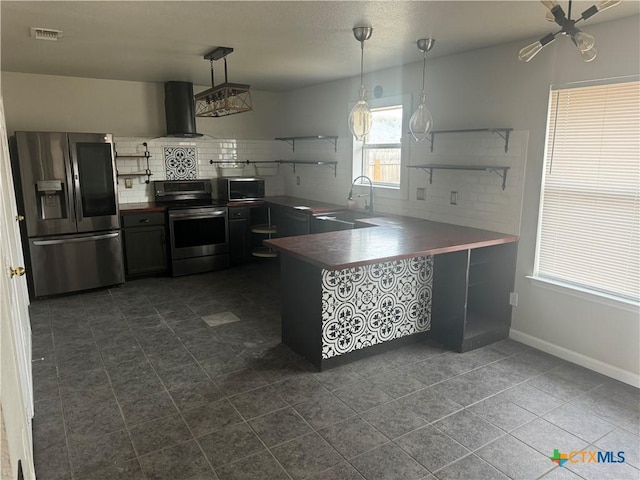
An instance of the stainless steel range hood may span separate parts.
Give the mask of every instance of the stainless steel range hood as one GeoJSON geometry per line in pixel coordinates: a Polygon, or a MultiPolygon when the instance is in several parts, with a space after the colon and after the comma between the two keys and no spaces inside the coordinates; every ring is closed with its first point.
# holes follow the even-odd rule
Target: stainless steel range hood
{"type": "Polygon", "coordinates": [[[201,137],[204,135],[196,132],[195,111],[193,89],[193,84],[189,82],[173,81],[169,81],[164,83],[165,89],[165,101],[166,137],[189,138],[194,138],[201,137]]]}

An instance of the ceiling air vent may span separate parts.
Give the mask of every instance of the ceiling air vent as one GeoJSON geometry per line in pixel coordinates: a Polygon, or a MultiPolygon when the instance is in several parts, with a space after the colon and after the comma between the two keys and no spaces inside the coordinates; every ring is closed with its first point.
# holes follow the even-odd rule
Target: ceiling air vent
{"type": "Polygon", "coordinates": [[[59,30],[51,29],[36,27],[31,27],[30,32],[31,30],[31,37],[34,37],[36,39],[41,40],[58,41],[62,36],[63,32],[59,30]]]}

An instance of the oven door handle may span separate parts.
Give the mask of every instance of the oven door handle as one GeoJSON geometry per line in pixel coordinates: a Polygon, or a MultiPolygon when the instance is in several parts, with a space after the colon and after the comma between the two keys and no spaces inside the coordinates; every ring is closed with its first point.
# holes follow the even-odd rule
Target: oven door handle
{"type": "Polygon", "coordinates": [[[227,212],[221,211],[215,211],[213,212],[209,212],[205,214],[180,213],[170,213],[169,216],[170,219],[175,218],[186,218],[195,219],[210,218],[213,216],[225,216],[227,212]]]}

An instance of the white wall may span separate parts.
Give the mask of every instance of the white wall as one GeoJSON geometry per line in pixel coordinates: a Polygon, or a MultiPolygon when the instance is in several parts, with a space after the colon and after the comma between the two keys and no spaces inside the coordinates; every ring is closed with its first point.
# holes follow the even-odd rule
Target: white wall
{"type": "MultiPolygon", "coordinates": [[[[166,131],[164,109],[164,83],[135,82],[6,72],[2,72],[2,91],[4,95],[7,124],[7,132],[11,135],[15,130],[52,131],[108,132],[120,136],[133,136],[151,138],[164,135],[166,131]]],[[[222,118],[196,118],[197,131],[218,138],[260,139],[273,139],[274,118],[278,117],[281,94],[252,91],[254,111],[222,118]]],[[[195,92],[207,88],[194,86],[195,92]]]]}
{"type": "MultiPolygon", "coordinates": [[[[598,301],[595,297],[576,297],[558,289],[544,289],[534,285],[525,277],[533,272],[549,87],[555,84],[636,74],[640,72],[639,16],[626,19],[589,26],[588,31],[596,37],[599,55],[593,62],[585,64],[570,41],[561,37],[528,64],[517,61],[518,49],[530,42],[524,41],[427,61],[427,95],[436,130],[493,127],[509,127],[528,133],[518,260],[515,289],[519,294],[519,306],[513,310],[512,337],[630,383],[640,384],[640,337],[638,309],[598,301]]],[[[297,186],[291,173],[285,179],[286,193],[303,194],[306,181],[313,185],[312,194],[322,200],[343,200],[351,179],[351,141],[347,126],[348,104],[356,99],[358,79],[348,79],[294,91],[287,97],[285,115],[279,135],[339,135],[338,154],[328,153],[325,158],[338,160],[338,179],[327,171],[307,179],[310,174],[301,173],[301,187],[297,186]]],[[[375,85],[382,85],[385,96],[413,93],[414,97],[420,92],[421,63],[365,75],[365,84],[371,91],[375,85]]],[[[408,200],[403,202],[377,201],[383,211],[410,212],[414,215],[443,220],[443,216],[438,217],[422,202],[408,200]]],[[[412,178],[412,188],[424,185],[429,193],[428,181],[412,178]]],[[[373,49],[374,38],[366,46],[373,49]]]]}

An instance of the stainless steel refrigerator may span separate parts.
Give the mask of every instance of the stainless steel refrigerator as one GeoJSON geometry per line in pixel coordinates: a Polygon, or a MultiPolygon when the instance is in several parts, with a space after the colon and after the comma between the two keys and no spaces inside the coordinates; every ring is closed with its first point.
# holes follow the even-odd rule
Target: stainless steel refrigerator
{"type": "Polygon", "coordinates": [[[117,182],[112,134],[37,132],[16,132],[12,142],[13,171],[19,210],[24,219],[21,229],[24,247],[28,250],[28,282],[32,297],[38,297],[90,289],[124,283],[124,271],[117,194],[117,182]]]}

